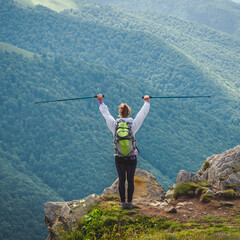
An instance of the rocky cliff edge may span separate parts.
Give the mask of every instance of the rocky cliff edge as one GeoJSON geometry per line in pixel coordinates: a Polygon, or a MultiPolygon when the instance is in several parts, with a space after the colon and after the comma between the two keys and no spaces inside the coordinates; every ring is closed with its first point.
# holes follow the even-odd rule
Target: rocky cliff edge
{"type": "MultiPolygon", "coordinates": [[[[202,196],[206,195],[211,197],[206,199],[212,199],[215,197],[218,199],[225,196],[223,192],[229,190],[237,194],[233,196],[235,202],[225,202],[226,207],[237,205],[240,207],[239,197],[240,189],[240,145],[221,153],[223,154],[214,155],[206,159],[198,173],[191,173],[184,170],[181,170],[177,176],[177,182],[173,187],[169,187],[167,194],[162,186],[157,182],[154,176],[146,171],[139,169],[136,170],[134,182],[135,181],[134,202],[140,206],[145,206],[141,208],[143,213],[149,214],[154,213],[154,215],[159,214],[165,215],[168,214],[175,214],[176,219],[179,214],[179,219],[190,218],[195,216],[193,215],[204,214],[198,210],[202,209],[201,202],[196,197],[200,192],[202,196]],[[176,194],[178,187],[185,183],[191,183],[194,191],[191,190],[192,201],[186,200],[180,202],[176,200],[179,195],[176,194]],[[204,187],[199,183],[208,182],[204,187]],[[183,210],[185,206],[187,209],[183,210]],[[190,210],[190,214],[188,217],[188,214],[190,210]]],[[[71,231],[76,225],[88,212],[89,208],[90,208],[106,196],[118,196],[118,179],[108,188],[104,189],[102,196],[92,194],[81,200],[75,200],[68,202],[47,202],[45,205],[45,223],[49,231],[49,234],[47,240],[56,240],[61,239],[61,231],[71,231]]],[[[219,202],[219,205],[214,206],[221,209],[224,205],[224,202],[219,202]]],[[[213,210],[214,215],[215,208],[211,207],[209,211],[213,210]]],[[[224,210],[220,212],[224,214],[224,210]]],[[[226,215],[228,212],[226,209],[226,215]]]]}

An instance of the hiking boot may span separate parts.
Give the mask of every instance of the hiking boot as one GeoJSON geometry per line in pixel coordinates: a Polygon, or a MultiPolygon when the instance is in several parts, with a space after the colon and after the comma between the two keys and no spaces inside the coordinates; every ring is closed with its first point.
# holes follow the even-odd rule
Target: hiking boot
{"type": "Polygon", "coordinates": [[[121,202],[120,204],[122,209],[129,209],[128,204],[125,202],[121,202]]]}
{"type": "Polygon", "coordinates": [[[128,202],[127,205],[128,205],[128,209],[133,209],[134,207],[134,206],[133,202],[128,202]]]}

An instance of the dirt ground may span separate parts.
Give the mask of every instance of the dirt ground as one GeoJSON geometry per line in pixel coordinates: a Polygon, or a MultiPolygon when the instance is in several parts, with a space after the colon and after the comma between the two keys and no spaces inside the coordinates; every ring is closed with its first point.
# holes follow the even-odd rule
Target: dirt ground
{"type": "Polygon", "coordinates": [[[210,203],[202,203],[196,198],[183,198],[171,202],[167,207],[162,208],[159,206],[154,206],[143,204],[136,204],[139,208],[141,213],[150,216],[160,216],[165,217],[171,220],[176,220],[182,223],[188,222],[191,220],[195,220],[204,218],[206,216],[211,216],[223,218],[229,218],[238,215],[239,218],[240,212],[240,199],[230,200],[231,201],[221,200],[215,200],[210,203]],[[171,208],[172,207],[176,208],[176,213],[169,213],[165,211],[171,208]],[[224,203],[230,203],[235,204],[232,206],[225,206],[224,203]]]}

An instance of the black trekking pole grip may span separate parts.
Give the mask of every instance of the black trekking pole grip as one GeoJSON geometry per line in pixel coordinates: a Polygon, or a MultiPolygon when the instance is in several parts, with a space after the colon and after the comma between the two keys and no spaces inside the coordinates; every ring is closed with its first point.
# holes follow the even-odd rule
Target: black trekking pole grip
{"type": "MultiPolygon", "coordinates": [[[[97,95],[95,95],[94,98],[97,98],[97,95]]],[[[101,96],[104,97],[104,95],[101,96]]]]}
{"type": "MultiPolygon", "coordinates": [[[[141,98],[144,99],[144,96],[141,98]]],[[[149,98],[152,98],[150,95],[149,98]]]]}

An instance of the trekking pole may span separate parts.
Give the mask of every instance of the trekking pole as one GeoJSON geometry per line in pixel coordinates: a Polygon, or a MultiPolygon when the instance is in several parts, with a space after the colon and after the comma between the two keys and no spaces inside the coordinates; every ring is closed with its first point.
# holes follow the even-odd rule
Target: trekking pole
{"type": "MultiPolygon", "coordinates": [[[[149,96],[149,98],[211,98],[211,96],[205,96],[202,95],[198,96],[149,96]]],[[[142,99],[144,98],[143,96],[142,99]]]]}
{"type": "MultiPolygon", "coordinates": [[[[77,100],[88,99],[93,98],[97,98],[97,96],[84,96],[86,97],[81,97],[73,98],[63,99],[51,100],[45,101],[35,102],[35,104],[45,103],[56,102],[68,101],[77,100]]],[[[104,98],[104,95],[103,96],[104,98]]]]}

